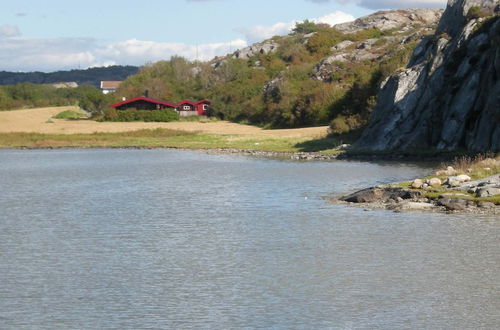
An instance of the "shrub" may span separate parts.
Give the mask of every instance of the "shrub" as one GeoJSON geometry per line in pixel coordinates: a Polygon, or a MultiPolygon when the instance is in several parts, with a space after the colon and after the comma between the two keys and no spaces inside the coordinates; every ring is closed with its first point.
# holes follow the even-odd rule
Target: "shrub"
{"type": "Polygon", "coordinates": [[[469,10],[467,14],[467,17],[469,20],[476,19],[487,16],[487,15],[483,9],[481,7],[477,6],[472,6],[469,10]]]}
{"type": "Polygon", "coordinates": [[[312,54],[316,54],[325,55],[330,52],[330,48],[336,44],[344,40],[343,34],[335,29],[326,29],[324,30],[318,31],[315,35],[310,38],[306,46],[307,50],[312,54]]]}
{"type": "Polygon", "coordinates": [[[313,22],[306,19],[302,22],[298,23],[296,23],[296,25],[292,30],[293,33],[298,34],[306,34],[318,31],[319,27],[313,22]]]}
{"type": "Polygon", "coordinates": [[[54,116],[52,118],[59,119],[75,120],[78,119],[85,118],[86,116],[82,113],[71,110],[68,110],[61,112],[54,116]]]}
{"type": "Polygon", "coordinates": [[[331,133],[336,134],[341,134],[346,133],[350,131],[350,127],[346,120],[346,117],[342,116],[339,116],[333,120],[330,125],[330,129],[331,133]]]}
{"type": "Polygon", "coordinates": [[[113,108],[111,108],[104,111],[104,115],[103,120],[106,121],[118,121],[119,116],[117,110],[113,108]]]}
{"type": "Polygon", "coordinates": [[[149,111],[150,121],[155,122],[169,122],[179,120],[179,116],[177,112],[173,110],[169,110],[167,109],[165,110],[149,111]]]}
{"type": "Polygon", "coordinates": [[[121,110],[109,109],[105,111],[103,119],[105,121],[130,122],[134,121],[155,122],[169,122],[178,120],[179,116],[175,110],[166,109],[162,110],[135,110],[131,109],[127,110],[121,110]]]}

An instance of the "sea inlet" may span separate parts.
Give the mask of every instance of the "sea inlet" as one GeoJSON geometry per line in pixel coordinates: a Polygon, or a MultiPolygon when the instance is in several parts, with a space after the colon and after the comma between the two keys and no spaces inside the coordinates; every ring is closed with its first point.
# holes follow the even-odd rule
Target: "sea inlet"
{"type": "Polygon", "coordinates": [[[305,162],[234,155],[217,155],[194,151],[158,150],[64,149],[60,150],[0,150],[0,329],[224,329],[241,328],[314,329],[326,328],[341,329],[491,329],[500,327],[500,220],[490,216],[423,213],[397,213],[331,204],[326,198],[369,186],[418,177],[433,170],[425,165],[375,162],[326,161],[305,162]]]}

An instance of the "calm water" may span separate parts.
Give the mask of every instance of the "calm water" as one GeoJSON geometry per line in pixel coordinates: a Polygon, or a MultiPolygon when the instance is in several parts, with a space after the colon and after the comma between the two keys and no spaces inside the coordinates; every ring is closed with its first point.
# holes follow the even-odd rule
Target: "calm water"
{"type": "Polygon", "coordinates": [[[421,175],[430,170],[418,166],[353,162],[296,162],[167,150],[0,150],[0,329],[7,329],[173,329],[278,328],[399,329],[403,328],[452,329],[492,329],[500,327],[500,220],[495,218],[420,213],[400,214],[383,211],[371,211],[327,203],[323,197],[370,185],[421,175]]]}

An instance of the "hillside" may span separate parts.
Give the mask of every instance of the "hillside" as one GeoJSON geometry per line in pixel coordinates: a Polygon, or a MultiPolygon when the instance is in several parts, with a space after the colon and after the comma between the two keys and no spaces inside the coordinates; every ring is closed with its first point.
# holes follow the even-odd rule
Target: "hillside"
{"type": "Polygon", "coordinates": [[[136,74],[140,68],[132,66],[110,66],[108,67],[99,67],[82,70],[59,71],[50,73],[38,72],[12,72],[0,71],[0,85],[10,85],[20,83],[47,84],[62,82],[75,82],[81,85],[91,85],[97,88],[100,88],[100,81],[105,80],[124,80],[131,75],[136,74]]]}
{"type": "Polygon", "coordinates": [[[477,152],[500,151],[500,82],[498,78],[500,74],[500,6],[498,0],[450,0],[435,34],[424,39],[413,54],[408,68],[390,77],[378,95],[378,104],[367,128],[360,139],[356,144],[357,148],[372,150],[403,150],[436,148],[440,150],[467,150],[477,152]]]}
{"type": "Polygon", "coordinates": [[[191,62],[179,57],[145,66],[138,74],[130,77],[121,85],[117,96],[131,97],[140,95],[147,89],[150,96],[170,100],[211,98],[214,102],[214,115],[227,120],[250,123],[270,127],[298,127],[331,124],[333,133],[349,133],[358,131],[368,120],[371,110],[375,103],[378,87],[384,79],[407,63],[417,43],[427,35],[432,34],[441,15],[442,10],[413,9],[378,12],[350,23],[343,24],[332,27],[307,21],[298,24],[290,35],[270,39],[208,62],[191,62]]]}

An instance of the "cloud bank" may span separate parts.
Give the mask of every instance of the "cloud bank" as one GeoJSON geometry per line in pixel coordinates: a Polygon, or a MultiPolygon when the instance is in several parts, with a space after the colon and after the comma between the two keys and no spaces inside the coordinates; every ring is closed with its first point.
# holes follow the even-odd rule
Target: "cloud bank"
{"type": "Polygon", "coordinates": [[[215,56],[225,54],[232,50],[247,46],[247,42],[242,39],[238,39],[222,43],[210,43],[198,45],[191,45],[179,43],[156,42],[133,39],[102,45],[95,39],[87,38],[32,39],[23,37],[16,26],[0,26],[0,71],[53,71],[65,69],[84,68],[113,65],[117,64],[142,65],[146,63],[167,59],[174,55],[179,55],[190,59],[209,60],[215,56]]]}
{"type": "MultiPolygon", "coordinates": [[[[261,41],[276,35],[287,35],[295,25],[297,21],[276,23],[270,26],[258,26],[236,29],[245,37],[226,42],[192,45],[181,43],[158,42],[133,39],[101,45],[97,39],[89,38],[66,38],[42,39],[24,38],[16,26],[0,25],[0,71],[53,71],[67,69],[115,65],[115,64],[142,65],[148,62],[153,62],[167,59],[174,55],[182,56],[192,60],[209,60],[216,56],[224,55],[255,42],[261,41]]],[[[333,25],[354,20],[353,16],[340,11],[338,11],[311,20],[315,22],[333,25]]]]}

